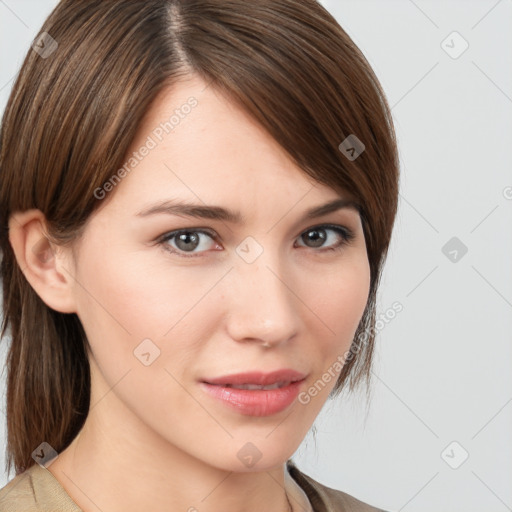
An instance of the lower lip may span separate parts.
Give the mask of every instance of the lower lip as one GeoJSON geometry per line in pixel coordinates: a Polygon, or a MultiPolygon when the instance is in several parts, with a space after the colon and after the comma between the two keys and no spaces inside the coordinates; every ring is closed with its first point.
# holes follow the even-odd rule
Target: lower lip
{"type": "Polygon", "coordinates": [[[215,385],[202,382],[201,386],[209,395],[220,400],[240,413],[249,416],[269,416],[281,412],[290,406],[296,399],[303,380],[291,383],[285,387],[268,390],[248,390],[225,387],[221,385],[215,385]]]}

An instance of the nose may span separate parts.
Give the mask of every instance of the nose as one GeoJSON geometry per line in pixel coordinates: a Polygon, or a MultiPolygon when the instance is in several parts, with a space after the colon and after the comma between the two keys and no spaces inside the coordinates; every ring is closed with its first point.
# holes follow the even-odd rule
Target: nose
{"type": "Polygon", "coordinates": [[[265,252],[254,262],[250,264],[240,260],[230,273],[230,277],[226,285],[230,299],[227,315],[227,326],[228,332],[232,339],[239,342],[250,342],[257,343],[264,347],[274,347],[285,343],[296,335],[301,321],[298,308],[301,302],[293,290],[290,272],[283,269],[283,265],[277,264],[275,258],[264,257],[265,252]]]}

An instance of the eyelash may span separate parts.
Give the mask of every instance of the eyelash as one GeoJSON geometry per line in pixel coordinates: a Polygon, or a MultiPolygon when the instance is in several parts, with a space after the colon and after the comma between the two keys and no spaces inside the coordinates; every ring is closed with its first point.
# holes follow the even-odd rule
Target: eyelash
{"type": "MultiPolygon", "coordinates": [[[[166,233],[157,239],[157,244],[161,246],[166,251],[184,258],[190,258],[199,257],[204,251],[197,253],[192,253],[188,254],[184,251],[174,249],[169,246],[168,242],[180,234],[185,233],[201,233],[207,235],[215,241],[217,241],[215,233],[208,230],[197,228],[186,228],[166,233]]],[[[308,228],[300,234],[298,238],[311,231],[325,229],[334,231],[341,236],[341,242],[334,246],[326,247],[320,247],[317,252],[338,251],[342,249],[352,241],[355,237],[351,230],[345,227],[331,224],[323,224],[308,228]]],[[[306,248],[308,246],[300,246],[306,248]]],[[[314,250],[316,248],[310,248],[314,250]]]]}

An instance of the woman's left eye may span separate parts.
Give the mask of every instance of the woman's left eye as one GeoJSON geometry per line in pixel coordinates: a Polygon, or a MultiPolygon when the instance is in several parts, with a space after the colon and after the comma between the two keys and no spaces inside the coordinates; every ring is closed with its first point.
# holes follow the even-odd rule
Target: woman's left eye
{"type": "MultiPolygon", "coordinates": [[[[208,249],[202,239],[204,235],[214,242],[217,238],[215,233],[202,229],[188,228],[166,233],[158,240],[158,244],[163,246],[165,250],[183,257],[194,257],[199,256],[198,252],[201,253],[208,249]],[[196,248],[204,249],[199,251],[195,251],[196,248]],[[175,245],[170,245],[171,241],[175,245]]],[[[298,245],[302,247],[319,248],[327,251],[338,250],[342,248],[354,238],[354,234],[346,227],[335,225],[320,225],[308,229],[298,236],[298,240],[312,244],[311,246],[303,245],[298,245]],[[324,246],[325,242],[333,239],[334,243],[324,246]],[[336,234],[330,236],[328,232],[336,234]]]]}
{"type": "MultiPolygon", "coordinates": [[[[308,229],[299,236],[299,239],[307,240],[315,244],[314,247],[319,247],[324,248],[327,250],[335,250],[340,249],[351,241],[354,237],[352,231],[345,227],[336,225],[322,225],[314,227],[308,229]],[[333,245],[323,246],[324,242],[329,239],[329,236],[325,234],[330,231],[336,233],[337,237],[342,239],[333,245]]],[[[337,239],[334,235],[332,238],[337,239]]]]}

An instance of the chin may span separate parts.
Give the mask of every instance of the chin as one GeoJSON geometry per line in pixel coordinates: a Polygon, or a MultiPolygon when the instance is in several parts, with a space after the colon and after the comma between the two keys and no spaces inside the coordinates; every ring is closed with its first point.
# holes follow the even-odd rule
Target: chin
{"type": "MultiPolygon", "coordinates": [[[[215,462],[215,465],[227,471],[231,471],[241,473],[267,471],[282,467],[286,462],[295,452],[300,444],[301,440],[294,444],[286,445],[278,438],[271,440],[260,435],[255,437],[248,436],[243,440],[231,440],[228,449],[220,450],[219,457],[215,462]],[[226,453],[233,454],[227,458],[226,453]]],[[[272,430],[268,430],[265,435],[272,437],[272,430]]]]}

